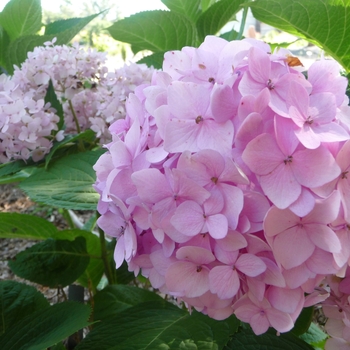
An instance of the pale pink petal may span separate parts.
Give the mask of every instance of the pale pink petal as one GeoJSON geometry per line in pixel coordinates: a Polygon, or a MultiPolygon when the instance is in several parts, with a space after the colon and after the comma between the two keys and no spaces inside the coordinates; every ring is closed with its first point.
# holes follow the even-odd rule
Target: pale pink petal
{"type": "Polygon", "coordinates": [[[339,338],[330,338],[326,341],[324,349],[327,350],[350,350],[350,343],[347,341],[343,339],[339,338]]]}
{"type": "Polygon", "coordinates": [[[278,146],[274,138],[269,134],[261,134],[251,141],[247,145],[242,155],[243,160],[253,172],[259,175],[265,175],[269,174],[280,165],[282,164],[285,158],[284,154],[280,151],[278,146]]]}
{"type": "Polygon", "coordinates": [[[256,277],[262,273],[266,270],[266,266],[264,262],[258,257],[252,254],[245,253],[247,254],[244,254],[240,255],[235,264],[235,267],[240,271],[248,276],[252,277],[256,277]]]}
{"type": "Polygon", "coordinates": [[[299,217],[303,217],[310,213],[313,208],[314,208],[315,204],[315,198],[310,191],[305,188],[302,188],[302,191],[298,199],[289,206],[289,209],[299,217]]]}
{"type": "Polygon", "coordinates": [[[287,208],[291,204],[297,200],[301,193],[301,187],[299,183],[294,176],[293,171],[288,162],[287,164],[282,163],[276,167],[272,173],[260,177],[260,183],[263,190],[266,195],[278,208],[283,209],[287,208]]]}
{"type": "Polygon", "coordinates": [[[273,308],[271,308],[266,310],[266,316],[272,327],[276,329],[277,331],[282,332],[287,332],[291,330],[294,326],[293,320],[292,320],[291,316],[287,313],[282,312],[273,308]]]}
{"type": "Polygon", "coordinates": [[[211,215],[206,218],[206,222],[209,234],[215,239],[220,239],[224,238],[227,234],[228,230],[228,222],[226,217],[222,214],[214,214],[216,215],[211,215]]]}
{"type": "Polygon", "coordinates": [[[281,270],[277,265],[276,263],[269,259],[264,257],[260,257],[264,262],[267,268],[263,275],[263,281],[267,284],[278,287],[282,287],[282,288],[286,286],[286,283],[281,271],[281,270]]]}
{"type": "Polygon", "coordinates": [[[168,182],[165,177],[158,169],[151,168],[149,169],[144,169],[133,173],[131,177],[133,182],[137,188],[138,194],[142,200],[151,203],[156,203],[163,199],[172,195],[172,192],[168,182]]]}
{"type": "Polygon", "coordinates": [[[186,246],[178,249],[176,253],[176,258],[180,260],[188,260],[200,265],[203,264],[208,264],[216,260],[213,254],[208,250],[204,248],[191,246],[186,246]]]}
{"type": "Polygon", "coordinates": [[[337,266],[335,262],[332,254],[320,249],[316,247],[315,251],[314,252],[309,259],[305,263],[309,270],[316,274],[324,275],[327,274],[334,274],[338,271],[340,267],[337,266]]]}
{"type": "Polygon", "coordinates": [[[304,291],[300,288],[293,289],[285,288],[281,288],[270,286],[267,292],[267,298],[273,307],[278,310],[291,314],[297,310],[299,303],[304,301],[304,291]]]}
{"type": "Polygon", "coordinates": [[[235,139],[235,143],[236,147],[240,149],[244,149],[248,143],[263,132],[263,120],[260,114],[253,112],[248,115],[244,120],[237,132],[235,139]]]}
{"type": "Polygon", "coordinates": [[[209,105],[210,101],[210,90],[206,86],[193,83],[189,82],[173,81],[168,88],[168,105],[172,115],[179,119],[186,119],[191,120],[193,123],[197,117],[200,116],[204,117],[209,105]]]}
{"type": "Polygon", "coordinates": [[[319,148],[312,150],[307,149],[295,152],[293,155],[293,160],[291,164],[295,178],[303,186],[311,188],[321,186],[340,175],[340,169],[330,152],[324,147],[320,146],[319,148]]]}
{"type": "Polygon", "coordinates": [[[267,214],[264,222],[264,226],[265,234],[270,237],[274,236],[280,233],[297,225],[300,221],[299,217],[294,214],[294,213],[287,209],[281,210],[274,206],[272,206],[267,214]]]}
{"type": "MultiPolygon", "coordinates": [[[[253,331],[257,336],[266,332],[270,326],[270,323],[267,317],[266,316],[265,312],[260,312],[256,314],[250,319],[249,323],[253,331]]],[[[236,315],[238,318],[237,314],[236,315]]]]}
{"type": "Polygon", "coordinates": [[[236,251],[240,249],[245,248],[247,245],[247,241],[244,236],[240,233],[236,231],[229,230],[226,236],[222,239],[220,239],[216,240],[217,245],[222,249],[228,251],[236,251]]]}
{"type": "Polygon", "coordinates": [[[233,117],[235,112],[235,107],[233,91],[229,86],[225,85],[215,85],[212,92],[211,97],[211,108],[214,119],[219,123],[225,122],[233,117]]]}
{"type": "Polygon", "coordinates": [[[167,270],[165,278],[167,287],[171,293],[175,292],[176,294],[178,293],[187,297],[197,297],[202,295],[209,290],[209,270],[205,267],[199,266],[191,262],[182,261],[172,264],[167,270]]]}
{"type": "Polygon", "coordinates": [[[288,270],[285,270],[283,273],[287,286],[292,289],[299,287],[310,279],[315,277],[315,273],[314,273],[309,270],[305,264],[296,267],[288,270]]]}
{"type": "Polygon", "coordinates": [[[210,291],[215,294],[217,294],[219,298],[223,299],[227,299],[231,298],[236,295],[240,287],[240,283],[238,275],[236,270],[229,266],[215,266],[209,273],[209,279],[210,291]]]}
{"type": "Polygon", "coordinates": [[[167,122],[165,129],[164,142],[164,149],[168,152],[172,153],[181,152],[188,150],[192,152],[196,152],[200,150],[197,144],[197,138],[201,127],[192,120],[186,120],[172,119],[167,122]]]}
{"type": "Polygon", "coordinates": [[[332,229],[327,226],[318,224],[305,224],[304,229],[306,233],[314,244],[318,247],[326,251],[333,253],[339,253],[341,249],[340,241],[336,234],[332,229]]]}
{"type": "Polygon", "coordinates": [[[308,223],[319,223],[328,224],[335,220],[339,214],[340,198],[338,191],[334,191],[328,198],[321,200],[316,200],[315,206],[313,210],[309,214],[303,218],[303,222],[308,223]]]}
{"type": "Polygon", "coordinates": [[[220,184],[220,189],[222,189],[224,200],[225,205],[223,211],[222,209],[222,214],[226,215],[230,229],[236,229],[238,224],[239,216],[243,208],[243,193],[241,189],[237,187],[226,184],[220,184]]]}
{"type": "Polygon", "coordinates": [[[338,189],[340,193],[341,197],[342,206],[344,211],[344,219],[348,222],[350,222],[350,183],[349,178],[350,180],[350,175],[347,175],[343,177],[345,178],[341,178],[338,183],[338,189]]]}
{"type": "Polygon", "coordinates": [[[198,136],[197,143],[200,150],[207,149],[211,149],[215,150],[224,154],[231,150],[233,142],[234,132],[233,124],[231,120],[229,120],[224,123],[218,123],[213,120],[205,120],[201,123],[201,130],[198,136]]]}
{"type": "Polygon", "coordinates": [[[297,266],[301,264],[307,260],[311,256],[315,249],[315,246],[310,240],[302,227],[296,226],[281,233],[274,238],[273,245],[273,251],[277,261],[281,263],[284,268],[289,269],[297,266]]]}
{"type": "Polygon", "coordinates": [[[196,202],[192,201],[185,201],[179,205],[170,221],[173,226],[184,235],[193,236],[199,233],[202,229],[205,222],[203,215],[204,215],[203,210],[196,202]]]}
{"type": "Polygon", "coordinates": [[[114,252],[114,258],[116,266],[116,269],[118,269],[122,264],[124,260],[125,256],[124,240],[124,236],[121,236],[117,241],[117,243],[114,252]]]}
{"type": "Polygon", "coordinates": [[[276,137],[277,144],[278,144],[282,152],[286,155],[292,155],[299,144],[299,141],[295,135],[294,131],[295,127],[293,123],[290,119],[282,117],[275,115],[274,120],[274,125],[276,137]]]}

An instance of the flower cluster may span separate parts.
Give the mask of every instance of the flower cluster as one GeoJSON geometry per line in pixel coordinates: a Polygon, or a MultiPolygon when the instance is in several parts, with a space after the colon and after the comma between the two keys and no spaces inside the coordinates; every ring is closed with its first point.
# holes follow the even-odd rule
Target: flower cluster
{"type": "Polygon", "coordinates": [[[109,125],[117,119],[125,116],[125,101],[129,93],[134,91],[135,87],[150,81],[153,70],[148,68],[144,65],[133,64],[127,65],[110,73],[105,65],[106,54],[90,49],[86,51],[76,44],[71,47],[67,46],[54,45],[54,41],[46,43],[44,47],[36,47],[33,52],[28,53],[28,58],[19,68],[15,67],[14,75],[10,78],[2,74],[0,84],[0,164],[13,159],[27,159],[31,156],[34,161],[40,160],[50,150],[54,137],[59,140],[63,139],[63,134],[76,133],[90,128],[95,132],[101,143],[110,142],[109,125]],[[65,128],[59,132],[57,125],[59,118],[49,104],[44,103],[45,97],[50,79],[52,81],[56,94],[63,106],[65,128]]]}
{"type": "Polygon", "coordinates": [[[94,167],[97,174],[96,190],[100,193],[98,208],[101,215],[97,223],[107,234],[118,239],[114,255],[117,268],[126,260],[130,270],[148,277],[153,287],[216,319],[224,319],[233,313],[241,320],[250,324],[256,334],[263,334],[270,326],[281,332],[289,331],[303,308],[325,300],[330,294],[319,287],[328,276],[336,275],[341,279],[345,277],[350,258],[349,228],[350,218],[350,183],[347,175],[350,168],[349,113],[348,100],[345,94],[347,80],[339,75],[339,68],[334,61],[320,60],[310,67],[307,79],[302,72],[301,62],[284,49],[271,54],[268,44],[250,39],[228,42],[223,39],[209,36],[199,48],[186,47],[179,51],[167,52],[164,57],[163,71],[154,72],[150,86],[138,86],[126,101],[126,118],[113,123],[110,128],[113,139],[94,167]]]}

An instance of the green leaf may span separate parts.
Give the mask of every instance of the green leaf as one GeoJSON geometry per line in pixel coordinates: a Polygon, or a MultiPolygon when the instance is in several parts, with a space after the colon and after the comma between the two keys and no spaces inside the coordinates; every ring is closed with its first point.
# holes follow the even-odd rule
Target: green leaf
{"type": "Polygon", "coordinates": [[[19,37],[27,35],[34,34],[40,30],[41,26],[42,17],[41,2],[40,0],[10,0],[0,14],[0,23],[6,31],[12,41],[19,37]]]}
{"type": "Polygon", "coordinates": [[[203,12],[205,11],[217,1],[215,0],[201,0],[201,7],[203,12]]]}
{"type": "Polygon", "coordinates": [[[77,229],[72,230],[68,230],[58,231],[54,238],[59,239],[65,239],[73,241],[77,237],[84,237],[86,241],[86,246],[87,252],[90,256],[90,260],[88,265],[83,274],[79,277],[77,281],[83,286],[87,288],[91,287],[95,290],[102,277],[104,270],[104,265],[102,259],[100,258],[101,254],[101,247],[99,237],[95,235],[91,232],[86,231],[77,229]]]}
{"type": "MultiPolygon", "coordinates": [[[[233,30],[232,30],[228,32],[226,32],[220,35],[220,37],[228,41],[230,41],[235,40],[238,36],[239,33],[237,31],[233,30]]],[[[242,40],[244,38],[243,36],[242,40]]]]}
{"type": "Polygon", "coordinates": [[[186,17],[192,21],[194,23],[196,22],[198,18],[201,13],[201,0],[161,0],[170,10],[181,15],[186,17]]]}
{"type": "Polygon", "coordinates": [[[310,307],[304,308],[298,317],[292,330],[291,331],[294,335],[298,336],[304,334],[309,328],[312,321],[314,311],[314,307],[312,306],[310,307]]]}
{"type": "Polygon", "coordinates": [[[94,297],[94,313],[93,320],[105,320],[111,317],[113,317],[120,312],[126,309],[141,303],[148,301],[161,301],[162,299],[160,296],[153,292],[143,289],[131,286],[123,285],[110,285],[105,288],[97,293],[94,297]]]}
{"type": "Polygon", "coordinates": [[[61,45],[68,44],[75,36],[81,30],[93,19],[99,14],[95,14],[84,18],[78,18],[80,19],[75,26],[56,34],[46,35],[41,36],[37,35],[29,35],[20,37],[10,43],[6,57],[7,67],[11,75],[13,72],[13,65],[17,65],[19,67],[26,60],[28,52],[33,51],[35,47],[39,46],[43,46],[44,42],[51,41],[56,37],[57,38],[56,45],[61,45]]]}
{"type": "Polygon", "coordinates": [[[72,18],[60,20],[47,24],[45,28],[45,35],[56,35],[60,33],[72,30],[75,34],[74,36],[86,25],[93,19],[101,13],[97,14],[94,14],[94,15],[82,18],[72,18]]]}
{"type": "Polygon", "coordinates": [[[116,239],[112,239],[111,241],[107,243],[107,251],[112,273],[114,273],[114,278],[117,284],[128,284],[135,279],[135,277],[134,273],[129,271],[128,268],[128,264],[124,260],[121,266],[117,269],[116,270],[116,266],[114,258],[114,252],[116,244],[116,239]]]}
{"type": "Polygon", "coordinates": [[[314,350],[311,346],[292,334],[290,333],[276,335],[277,332],[273,330],[270,330],[262,335],[256,336],[251,329],[243,329],[235,334],[228,343],[222,350],[251,350],[255,349],[264,350],[314,350]]]}
{"type": "Polygon", "coordinates": [[[240,7],[246,0],[222,0],[215,3],[211,6],[198,18],[197,25],[198,34],[200,40],[204,40],[205,36],[209,35],[213,35],[217,34],[222,27],[228,22],[232,19],[232,17],[242,8],[240,7]]]}
{"type": "Polygon", "coordinates": [[[186,311],[179,308],[165,301],[157,302],[152,301],[143,303],[127,309],[119,313],[114,318],[108,318],[108,321],[99,323],[78,346],[75,350],[90,350],[98,348],[100,350],[136,350],[140,349],[145,350],[166,349],[170,350],[187,349],[221,349],[227,342],[232,331],[233,327],[232,323],[236,323],[236,328],[238,328],[239,322],[230,318],[229,320],[219,321],[214,320],[205,315],[195,312],[191,315],[186,311]]]}
{"type": "Polygon", "coordinates": [[[328,338],[328,335],[321,330],[317,324],[311,323],[309,328],[306,333],[305,333],[300,336],[300,340],[301,339],[310,344],[314,346],[328,338]]]}
{"type": "Polygon", "coordinates": [[[0,335],[13,327],[22,319],[27,316],[32,314],[34,311],[43,309],[49,307],[49,304],[45,297],[34,287],[14,281],[0,281],[0,335]]]}
{"type": "Polygon", "coordinates": [[[56,142],[53,145],[48,155],[46,155],[45,160],[45,168],[46,170],[53,156],[56,152],[58,150],[62,148],[68,144],[72,143],[78,140],[86,140],[90,142],[92,142],[96,137],[96,133],[94,132],[90,129],[88,129],[78,134],[72,135],[70,134],[65,136],[65,137],[62,141],[56,142]]]}
{"type": "Polygon", "coordinates": [[[58,232],[56,227],[53,224],[42,218],[31,215],[26,214],[12,213],[0,213],[0,238],[15,238],[35,240],[43,240],[54,236],[58,232]]]}
{"type": "Polygon", "coordinates": [[[287,32],[304,38],[318,45],[339,62],[346,70],[350,71],[350,49],[349,45],[350,39],[350,21],[348,20],[350,15],[350,7],[345,5],[344,1],[340,2],[336,2],[332,0],[315,0],[311,1],[297,0],[259,0],[249,3],[255,18],[263,22],[287,32]]]}
{"type": "Polygon", "coordinates": [[[28,168],[27,170],[23,170],[11,175],[4,176],[0,178],[0,184],[6,184],[18,182],[22,181],[28,177],[30,176],[31,172],[35,171],[34,170],[33,168],[31,169],[28,168]],[[32,171],[29,171],[30,170],[32,171]]]}
{"type": "Polygon", "coordinates": [[[148,67],[150,67],[152,66],[157,69],[161,69],[163,64],[164,56],[165,52],[157,52],[153,54],[145,57],[144,57],[137,62],[139,64],[145,63],[148,67]]]}
{"type": "Polygon", "coordinates": [[[66,338],[80,329],[89,325],[88,320],[91,310],[89,306],[75,302],[63,302],[42,310],[39,310],[24,318],[0,337],[0,348],[8,350],[17,350],[21,349],[34,350],[42,350],[57,343],[66,338]]]}
{"type": "Polygon", "coordinates": [[[105,150],[98,150],[69,155],[51,163],[51,166],[46,170],[42,168],[38,169],[34,174],[20,183],[20,188],[25,191],[32,200],[54,206],[68,209],[83,210],[95,210],[99,197],[92,186],[95,182],[96,176],[95,172],[92,167],[105,150]]]}
{"type": "Polygon", "coordinates": [[[116,40],[129,43],[137,47],[141,50],[149,50],[155,52],[162,52],[172,50],[181,49],[185,46],[194,46],[196,39],[196,31],[194,25],[186,18],[173,12],[157,10],[158,11],[149,11],[141,12],[119,21],[115,22],[111,27],[107,28],[112,37],[116,40]]]}
{"type": "Polygon", "coordinates": [[[53,86],[52,80],[50,78],[49,83],[45,97],[45,103],[50,103],[53,108],[56,109],[56,113],[59,117],[60,119],[58,123],[57,122],[58,131],[62,129],[64,124],[64,115],[62,106],[58,99],[53,86]]]}
{"type": "Polygon", "coordinates": [[[5,175],[13,174],[27,167],[27,164],[22,160],[17,160],[15,161],[14,161],[6,163],[0,165],[0,178],[4,176],[5,175]]]}
{"type": "Polygon", "coordinates": [[[0,49],[1,47],[0,54],[0,66],[6,68],[7,65],[6,60],[6,52],[7,52],[10,41],[10,39],[7,33],[4,28],[0,25],[0,49]]]}
{"type": "Polygon", "coordinates": [[[72,283],[85,271],[89,263],[89,257],[86,250],[86,242],[84,237],[77,237],[73,242],[66,240],[57,240],[50,238],[43,242],[37,244],[16,255],[14,260],[9,261],[9,266],[15,274],[30,281],[54,288],[61,286],[63,287],[72,283]]]}

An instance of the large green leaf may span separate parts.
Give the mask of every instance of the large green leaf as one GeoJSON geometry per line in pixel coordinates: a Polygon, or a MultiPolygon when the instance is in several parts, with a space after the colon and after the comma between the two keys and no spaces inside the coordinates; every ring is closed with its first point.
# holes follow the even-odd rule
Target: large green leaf
{"type": "Polygon", "coordinates": [[[84,237],[86,241],[86,247],[87,251],[90,256],[90,261],[88,265],[83,274],[79,277],[77,281],[82,285],[87,288],[91,287],[95,289],[100,281],[102,277],[104,270],[104,265],[102,259],[100,258],[101,254],[101,246],[99,237],[98,237],[91,232],[86,231],[77,229],[70,230],[58,231],[55,237],[57,239],[62,239],[73,240],[77,237],[84,237]]]}
{"type": "Polygon", "coordinates": [[[73,242],[66,240],[57,240],[50,238],[31,247],[17,254],[14,260],[9,261],[9,266],[15,274],[21,277],[40,284],[54,288],[61,286],[63,287],[72,283],[85,271],[89,263],[89,257],[86,250],[86,240],[82,237],[77,237],[73,242]]]}
{"type": "Polygon", "coordinates": [[[95,181],[96,176],[92,167],[105,150],[99,150],[70,155],[51,163],[51,166],[46,170],[42,168],[38,169],[33,175],[21,182],[20,188],[25,191],[32,200],[54,206],[68,209],[85,210],[95,210],[99,196],[92,187],[95,181]]]}
{"type": "Polygon", "coordinates": [[[173,12],[157,10],[158,11],[149,11],[141,12],[119,21],[115,22],[108,30],[112,37],[116,40],[132,44],[140,50],[150,50],[154,52],[167,51],[172,50],[181,49],[185,46],[193,46],[196,41],[196,31],[192,22],[185,17],[173,12]]]}
{"type": "Polygon", "coordinates": [[[4,28],[0,25],[0,66],[6,68],[7,63],[6,62],[6,54],[10,41],[10,39],[4,28]]]}
{"type": "Polygon", "coordinates": [[[17,65],[19,67],[26,60],[28,52],[33,51],[35,47],[39,46],[43,46],[44,43],[51,40],[56,37],[57,38],[56,45],[68,44],[74,37],[81,30],[93,19],[99,14],[95,14],[87,17],[81,18],[77,21],[75,26],[71,27],[61,32],[54,34],[40,36],[38,35],[30,35],[22,36],[18,38],[10,43],[6,57],[7,67],[9,73],[13,73],[13,65],[17,65]]]}
{"type": "Polygon", "coordinates": [[[152,66],[157,69],[161,69],[163,64],[164,56],[165,52],[157,52],[145,57],[144,57],[137,62],[139,64],[145,63],[148,67],[150,67],[152,66]]]}
{"type": "Polygon", "coordinates": [[[45,28],[45,35],[56,35],[60,33],[65,32],[72,31],[72,33],[75,32],[74,36],[86,25],[93,19],[103,12],[86,17],[80,18],[72,18],[61,20],[56,21],[48,24],[45,28]]]}
{"type": "Polygon", "coordinates": [[[312,306],[310,307],[304,308],[298,317],[292,330],[291,331],[294,335],[298,336],[303,334],[308,331],[309,328],[313,318],[314,311],[314,307],[312,306]]]}
{"type": "Polygon", "coordinates": [[[48,166],[52,158],[55,154],[57,150],[64,148],[67,145],[75,142],[79,140],[85,140],[89,142],[92,142],[95,138],[96,140],[96,133],[90,129],[88,129],[78,134],[67,134],[63,140],[58,142],[54,142],[54,143],[49,153],[45,157],[45,168],[47,169],[48,166]]]}
{"type": "Polygon", "coordinates": [[[56,227],[53,224],[42,218],[31,215],[26,214],[12,213],[0,213],[0,238],[15,238],[37,240],[43,240],[53,236],[58,232],[56,227]]]}
{"type": "Polygon", "coordinates": [[[40,30],[42,24],[41,23],[42,13],[40,0],[10,0],[0,14],[0,23],[5,29],[9,36],[12,41],[22,36],[27,35],[34,34],[40,30]]]}
{"type": "Polygon", "coordinates": [[[161,0],[170,10],[188,18],[194,23],[195,23],[201,13],[201,0],[161,0]]]}
{"type": "Polygon", "coordinates": [[[114,317],[105,322],[98,324],[78,346],[75,350],[90,350],[94,349],[105,350],[139,350],[137,349],[149,350],[166,349],[170,350],[187,349],[195,349],[208,350],[221,349],[227,343],[229,336],[237,330],[239,322],[234,316],[224,321],[217,321],[212,319],[207,316],[194,312],[190,315],[187,311],[181,309],[165,301],[157,302],[152,301],[143,303],[127,309],[119,313],[114,317]]]}
{"type": "Polygon", "coordinates": [[[223,350],[251,350],[255,349],[264,350],[313,350],[313,347],[306,343],[302,340],[290,333],[277,335],[275,330],[270,330],[264,334],[256,336],[251,329],[242,329],[241,331],[235,334],[223,350]]]}
{"type": "Polygon", "coordinates": [[[328,335],[321,330],[319,326],[313,323],[311,323],[309,328],[307,331],[307,332],[300,336],[300,338],[309,344],[313,345],[314,346],[328,338],[328,335]]]}
{"type": "Polygon", "coordinates": [[[75,302],[64,302],[52,306],[32,313],[18,322],[0,337],[0,349],[13,350],[42,350],[59,342],[72,334],[89,325],[88,320],[91,310],[89,306],[75,302]]]}
{"type": "Polygon", "coordinates": [[[58,123],[57,124],[58,130],[61,130],[64,124],[64,116],[62,104],[59,101],[55,92],[52,81],[50,78],[49,83],[45,97],[45,103],[50,103],[51,107],[55,108],[56,109],[56,113],[59,117],[60,119],[58,123]]]}
{"type": "Polygon", "coordinates": [[[15,326],[20,320],[36,311],[49,307],[49,304],[45,297],[34,287],[14,281],[0,281],[0,335],[15,326]]]}
{"type": "Polygon", "coordinates": [[[93,320],[105,320],[111,317],[113,317],[120,312],[126,309],[146,301],[161,301],[162,299],[160,296],[153,292],[143,289],[131,286],[123,285],[109,285],[102,290],[98,292],[94,297],[94,313],[93,320]]]}
{"type": "Polygon", "coordinates": [[[206,35],[213,35],[217,34],[222,27],[229,21],[233,18],[233,16],[242,8],[240,7],[246,0],[221,0],[215,3],[211,6],[203,13],[199,16],[197,23],[197,27],[200,41],[204,39],[206,35]]]}
{"type": "Polygon", "coordinates": [[[259,0],[249,3],[251,7],[254,17],[261,21],[287,32],[305,38],[321,47],[338,61],[345,69],[350,70],[350,20],[349,22],[350,13],[349,0],[338,1],[330,0],[259,0]]]}

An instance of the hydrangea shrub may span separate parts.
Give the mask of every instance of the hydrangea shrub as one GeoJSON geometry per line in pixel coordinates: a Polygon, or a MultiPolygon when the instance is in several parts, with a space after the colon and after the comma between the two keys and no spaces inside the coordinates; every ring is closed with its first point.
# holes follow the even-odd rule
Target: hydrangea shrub
{"type": "Polygon", "coordinates": [[[75,134],[88,129],[92,129],[101,144],[105,143],[110,141],[109,125],[119,118],[125,117],[125,98],[139,85],[150,82],[153,69],[146,66],[133,63],[110,72],[106,65],[107,54],[91,49],[86,50],[77,44],[72,46],[60,45],[54,45],[54,40],[44,46],[36,47],[33,52],[29,52],[27,60],[20,67],[15,67],[13,76],[9,77],[4,74],[0,76],[0,163],[5,163],[12,160],[18,159],[39,161],[48,153],[52,146],[54,140],[60,141],[68,134],[75,134]],[[45,97],[51,79],[56,94],[63,107],[64,117],[64,125],[61,130],[58,126],[60,119],[56,111],[49,103],[45,103],[45,97]]]}
{"type": "Polygon", "coordinates": [[[164,55],[163,70],[154,72],[150,83],[137,86],[125,103],[127,117],[115,121],[109,128],[113,140],[106,145],[107,151],[94,166],[97,176],[95,188],[100,195],[98,210],[101,215],[97,223],[109,236],[118,238],[114,256],[118,268],[125,259],[131,272],[148,277],[153,287],[216,319],[224,319],[234,314],[242,321],[250,324],[255,334],[263,334],[270,326],[282,333],[291,330],[302,309],[324,301],[329,328],[334,324],[339,325],[332,341],[348,342],[350,312],[348,283],[350,250],[349,226],[350,218],[350,197],[348,173],[350,167],[349,114],[348,99],[345,94],[347,80],[339,74],[337,62],[323,59],[313,64],[304,76],[302,64],[285,49],[273,53],[267,44],[251,39],[229,42],[218,37],[208,36],[199,48],[185,47],[180,51],[169,51],[164,55]]]}

